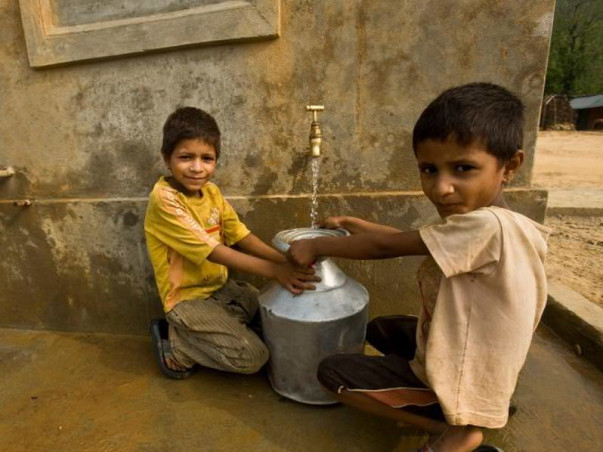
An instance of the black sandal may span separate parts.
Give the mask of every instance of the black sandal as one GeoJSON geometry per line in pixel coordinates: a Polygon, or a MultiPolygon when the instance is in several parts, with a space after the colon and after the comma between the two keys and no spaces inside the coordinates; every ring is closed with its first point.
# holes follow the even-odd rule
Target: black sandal
{"type": "Polygon", "coordinates": [[[153,346],[158,364],[162,373],[168,377],[174,379],[184,379],[189,377],[195,373],[197,369],[195,367],[182,371],[171,370],[166,364],[165,359],[168,354],[172,356],[171,350],[166,352],[164,344],[169,344],[168,339],[168,324],[166,320],[162,319],[156,319],[151,321],[150,330],[151,336],[153,340],[153,346]]]}

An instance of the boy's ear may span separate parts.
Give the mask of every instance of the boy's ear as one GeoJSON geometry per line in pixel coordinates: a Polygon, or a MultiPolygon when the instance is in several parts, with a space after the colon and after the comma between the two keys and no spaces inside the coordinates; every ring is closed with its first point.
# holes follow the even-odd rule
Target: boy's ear
{"type": "Polygon", "coordinates": [[[504,181],[508,183],[512,180],[515,174],[520,168],[525,158],[525,154],[523,150],[519,150],[506,162],[504,169],[504,181]]]}

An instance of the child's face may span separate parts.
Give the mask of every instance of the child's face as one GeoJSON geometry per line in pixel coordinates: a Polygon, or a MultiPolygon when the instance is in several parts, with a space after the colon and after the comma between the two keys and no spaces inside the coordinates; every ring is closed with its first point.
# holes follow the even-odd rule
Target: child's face
{"type": "Polygon", "coordinates": [[[465,146],[459,145],[452,136],[443,142],[429,139],[417,145],[417,157],[423,191],[434,205],[442,218],[455,214],[467,213],[482,207],[495,206],[505,206],[502,194],[504,181],[510,180],[513,174],[519,167],[523,159],[523,152],[519,151],[507,164],[501,164],[497,158],[486,151],[485,147],[478,142],[465,146]]]}
{"type": "Polygon", "coordinates": [[[216,168],[216,155],[214,147],[196,138],[181,140],[176,146],[170,157],[165,162],[173,177],[182,187],[185,194],[189,196],[199,196],[201,188],[210,180],[214,173],[216,168]]]}

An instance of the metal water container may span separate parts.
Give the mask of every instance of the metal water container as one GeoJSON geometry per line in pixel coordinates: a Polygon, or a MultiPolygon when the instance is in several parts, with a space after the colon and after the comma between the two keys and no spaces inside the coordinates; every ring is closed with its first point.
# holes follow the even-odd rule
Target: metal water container
{"type": "MultiPolygon", "coordinates": [[[[262,290],[259,297],[264,339],[270,351],[268,370],[269,379],[273,389],[281,395],[299,402],[323,405],[337,403],[322,387],[316,377],[317,367],[321,360],[333,354],[362,352],[368,317],[368,292],[363,286],[348,276],[330,259],[321,259],[315,263],[316,274],[322,278],[315,291],[305,291],[300,295],[294,296],[275,281],[268,283],[262,290]]],[[[289,243],[295,240],[325,236],[347,235],[347,231],[322,229],[300,228],[280,232],[273,238],[273,244],[284,253],[289,247],[289,243]]]]}

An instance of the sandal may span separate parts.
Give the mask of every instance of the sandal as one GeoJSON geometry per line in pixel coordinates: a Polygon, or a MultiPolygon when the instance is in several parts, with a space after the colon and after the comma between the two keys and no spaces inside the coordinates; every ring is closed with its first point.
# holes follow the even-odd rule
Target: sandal
{"type": "MultiPolygon", "coordinates": [[[[474,449],[473,452],[504,452],[503,450],[495,446],[487,445],[481,445],[477,447],[479,448],[474,449]]],[[[434,452],[434,451],[430,446],[429,444],[425,444],[425,445],[418,449],[416,449],[416,452],[434,452]]]]}
{"type": "Polygon", "coordinates": [[[434,450],[428,445],[430,444],[426,444],[420,448],[416,449],[416,452],[434,452],[434,450]]]}
{"type": "Polygon", "coordinates": [[[175,359],[169,345],[168,334],[168,324],[166,320],[162,319],[156,319],[151,321],[150,330],[151,336],[153,340],[153,346],[158,364],[162,373],[168,377],[174,379],[184,379],[189,377],[195,373],[196,369],[195,367],[182,371],[173,370],[168,367],[166,363],[166,357],[169,356],[175,359]]]}

